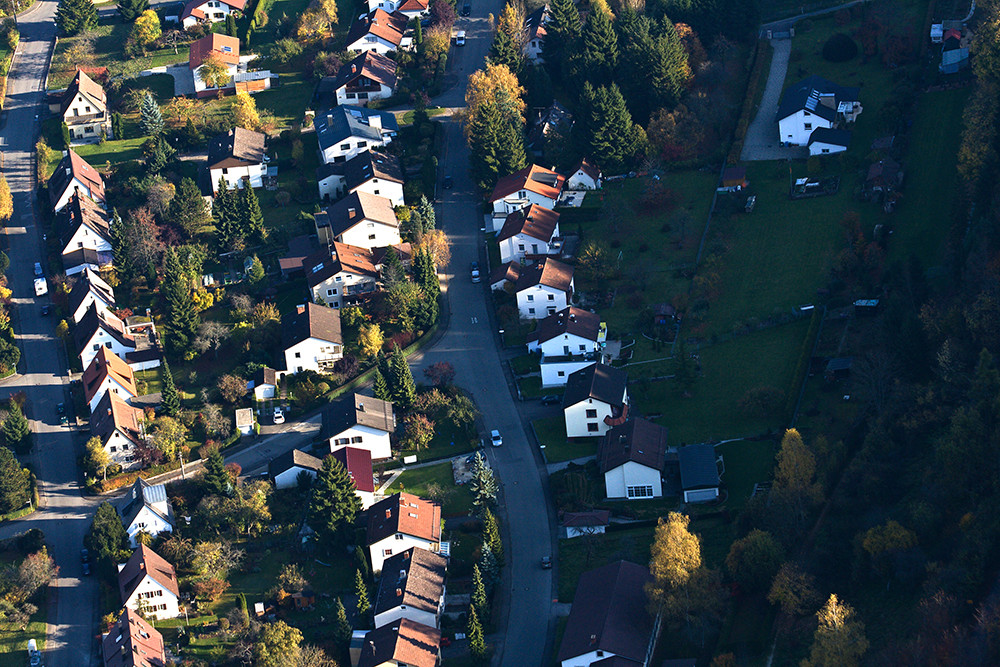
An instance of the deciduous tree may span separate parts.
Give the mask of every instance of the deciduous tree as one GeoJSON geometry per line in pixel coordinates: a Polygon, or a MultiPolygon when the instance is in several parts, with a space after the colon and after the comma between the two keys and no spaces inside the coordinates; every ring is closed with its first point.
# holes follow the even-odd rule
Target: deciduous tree
{"type": "Polygon", "coordinates": [[[261,122],[255,101],[247,91],[241,91],[236,94],[232,107],[233,121],[236,126],[255,131],[259,129],[261,122]]]}
{"type": "Polygon", "coordinates": [[[770,533],[755,529],[746,536],[734,542],[731,546],[726,559],[726,566],[732,578],[745,590],[749,592],[765,590],[770,586],[783,561],[785,551],[770,533]]]}
{"type": "Polygon", "coordinates": [[[802,667],[853,667],[859,664],[862,657],[868,649],[869,643],[865,637],[864,626],[851,606],[839,600],[836,594],[832,594],[824,606],[817,614],[819,625],[816,631],[808,659],[802,661],[802,667]]]}
{"type": "Polygon", "coordinates": [[[227,84],[231,78],[228,65],[217,55],[213,53],[208,56],[197,70],[197,74],[203,83],[209,88],[221,88],[227,84]]]}
{"type": "Polygon", "coordinates": [[[401,438],[404,449],[419,451],[423,449],[429,445],[435,433],[435,423],[422,414],[416,413],[412,413],[406,415],[403,419],[403,437],[401,438]]]}
{"type": "Polygon", "coordinates": [[[136,19],[129,37],[144,50],[161,37],[162,33],[159,16],[152,9],[147,9],[136,19]]]}
{"type": "MultiPolygon", "coordinates": [[[[363,355],[367,357],[373,357],[379,353],[384,343],[384,338],[380,326],[376,323],[365,324],[360,327],[358,337],[358,344],[363,355]]],[[[378,377],[382,377],[382,381],[386,379],[379,374],[378,377]]]]}
{"type": "Polygon", "coordinates": [[[168,416],[161,416],[154,421],[152,443],[168,461],[174,460],[186,440],[187,430],[183,424],[178,420],[168,416]]]}
{"type": "Polygon", "coordinates": [[[820,599],[814,587],[814,578],[809,574],[805,572],[795,563],[786,563],[781,566],[772,583],[767,597],[769,602],[780,607],[782,612],[791,616],[800,616],[808,613],[818,605],[820,599]]]}
{"type": "Polygon", "coordinates": [[[278,621],[265,625],[253,647],[254,664],[258,667],[282,667],[292,664],[299,664],[298,659],[301,652],[302,633],[296,628],[289,625],[283,621],[278,621]]]}
{"type": "Polygon", "coordinates": [[[107,466],[111,464],[111,459],[99,437],[94,436],[88,440],[85,447],[84,462],[84,466],[90,475],[106,477],[106,472],[107,466]]]}
{"type": "Polygon", "coordinates": [[[819,499],[821,491],[815,480],[816,465],[814,456],[805,445],[799,432],[794,429],[788,429],[783,437],[778,455],[772,492],[778,500],[787,503],[795,518],[800,522],[811,505],[819,499]]]}
{"type": "Polygon", "coordinates": [[[12,196],[9,185],[6,178],[0,174],[0,223],[5,223],[10,220],[13,214],[13,203],[12,196]]]}

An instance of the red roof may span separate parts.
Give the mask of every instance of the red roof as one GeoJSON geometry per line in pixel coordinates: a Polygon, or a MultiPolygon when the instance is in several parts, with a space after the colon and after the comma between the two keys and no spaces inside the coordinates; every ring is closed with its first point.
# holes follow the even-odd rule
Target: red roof
{"type": "Polygon", "coordinates": [[[123,603],[129,599],[134,591],[147,575],[175,596],[179,596],[177,577],[174,567],[167,561],[145,545],[140,545],[120,571],[118,577],[121,596],[123,603]]]}
{"type": "Polygon", "coordinates": [[[600,169],[585,158],[583,158],[574,169],[573,172],[581,171],[595,181],[599,179],[601,175],[600,169]]]}
{"type": "Polygon", "coordinates": [[[565,177],[554,171],[533,164],[499,180],[489,200],[496,201],[504,198],[521,190],[527,190],[543,196],[553,200],[557,199],[565,181],[565,177]]]}
{"type": "Polygon", "coordinates": [[[350,447],[344,447],[333,452],[332,456],[344,466],[355,485],[356,490],[363,492],[374,493],[375,489],[374,484],[371,454],[369,450],[350,447]]]}
{"type": "Polygon", "coordinates": [[[555,235],[560,215],[552,210],[535,204],[531,205],[508,214],[504,225],[497,237],[499,242],[521,234],[549,243],[555,235]]]}
{"type": "Polygon", "coordinates": [[[162,635],[134,610],[127,607],[119,618],[102,639],[104,663],[105,667],[161,667],[167,664],[162,635]]]}
{"type": "MultiPolygon", "coordinates": [[[[185,5],[180,18],[182,20],[189,16],[194,16],[199,19],[204,19],[207,15],[199,8],[203,5],[207,4],[207,0],[192,0],[185,5]]],[[[245,8],[246,0],[218,0],[236,10],[241,11],[245,8]]]]}
{"type": "Polygon", "coordinates": [[[402,12],[424,12],[428,7],[428,3],[424,0],[405,0],[402,4],[397,7],[397,11],[402,12]]]}
{"type": "Polygon", "coordinates": [[[400,533],[432,541],[441,540],[441,505],[404,492],[388,497],[372,506],[369,513],[368,534],[368,543],[373,544],[395,533],[400,533]]]}
{"type": "Polygon", "coordinates": [[[88,403],[93,399],[105,379],[109,377],[117,382],[134,396],[137,395],[133,369],[110,350],[102,346],[90,364],[84,372],[82,378],[85,394],[85,398],[88,403]]]}
{"type": "Polygon", "coordinates": [[[213,33],[193,42],[190,47],[189,62],[189,69],[194,70],[201,66],[210,55],[215,54],[224,62],[234,66],[239,63],[240,45],[239,39],[222,34],[213,33]]]}

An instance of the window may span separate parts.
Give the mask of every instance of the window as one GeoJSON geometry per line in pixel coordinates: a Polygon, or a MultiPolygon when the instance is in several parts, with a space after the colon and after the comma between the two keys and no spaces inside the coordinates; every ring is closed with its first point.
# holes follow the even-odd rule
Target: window
{"type": "Polygon", "coordinates": [[[341,282],[342,280],[342,276],[339,276],[339,275],[335,277],[335,282],[341,282]]]}
{"type": "Polygon", "coordinates": [[[359,443],[363,442],[363,436],[355,436],[351,438],[351,443],[359,443]]]}
{"type": "Polygon", "coordinates": [[[806,117],[810,117],[811,115],[809,111],[803,111],[803,115],[806,117]]]}
{"type": "Polygon", "coordinates": [[[91,347],[93,347],[93,351],[97,351],[101,348],[100,344],[95,344],[91,347]]]}
{"type": "Polygon", "coordinates": [[[381,192],[377,189],[375,189],[373,193],[375,195],[379,195],[380,193],[381,192]]]}
{"type": "Polygon", "coordinates": [[[805,123],[804,126],[804,130],[808,131],[812,129],[812,124],[810,123],[805,123]]]}
{"type": "Polygon", "coordinates": [[[297,358],[301,358],[301,353],[299,352],[295,352],[294,358],[299,359],[297,358]]]}
{"type": "Polygon", "coordinates": [[[116,446],[111,446],[110,448],[110,452],[113,453],[115,453],[117,450],[116,446]]]}
{"type": "Polygon", "coordinates": [[[522,252],[526,249],[525,248],[524,244],[519,244],[518,246],[518,250],[522,252]]]}
{"type": "Polygon", "coordinates": [[[222,170],[222,174],[225,175],[229,174],[228,173],[228,169],[227,168],[223,168],[222,170]]]}
{"type": "Polygon", "coordinates": [[[652,485],[641,485],[639,486],[628,486],[626,490],[628,498],[650,498],[654,497],[652,485]]]}
{"type": "Polygon", "coordinates": [[[581,344],[580,346],[579,344],[579,350],[585,352],[586,350],[586,345],[581,344]]]}
{"type": "Polygon", "coordinates": [[[823,148],[822,150],[821,148],[821,152],[825,154],[829,153],[831,151],[827,148],[823,148]]]}
{"type": "Polygon", "coordinates": [[[77,242],[78,248],[83,248],[83,242],[77,242]]]}
{"type": "Polygon", "coordinates": [[[598,432],[599,428],[597,423],[588,423],[587,428],[588,432],[598,432]]]}
{"type": "Polygon", "coordinates": [[[529,302],[533,302],[533,295],[529,294],[528,296],[527,294],[527,301],[529,302]]]}
{"type": "Polygon", "coordinates": [[[367,146],[367,142],[365,141],[360,141],[356,144],[358,148],[362,148],[367,146]]]}
{"type": "Polygon", "coordinates": [[[86,113],[90,113],[91,111],[91,107],[89,106],[85,106],[85,111],[86,113]]]}
{"type": "Polygon", "coordinates": [[[395,536],[396,541],[397,540],[401,540],[403,539],[403,535],[401,533],[397,533],[395,536]]]}
{"type": "Polygon", "coordinates": [[[328,289],[327,292],[327,296],[332,296],[337,292],[333,289],[328,289]]]}
{"type": "Polygon", "coordinates": [[[374,234],[370,234],[368,238],[370,239],[368,240],[374,240],[376,239],[376,235],[374,234]]]}
{"type": "Polygon", "coordinates": [[[548,300],[550,301],[554,301],[554,295],[552,294],[548,294],[548,300]]]}
{"type": "Polygon", "coordinates": [[[369,94],[367,93],[358,93],[358,99],[367,99],[369,98],[369,94]]]}
{"type": "Polygon", "coordinates": [[[94,128],[91,126],[87,126],[84,128],[84,132],[90,134],[92,134],[94,132],[94,128]]]}
{"type": "Polygon", "coordinates": [[[557,374],[558,377],[565,377],[565,371],[558,371],[557,374]]]}
{"type": "Polygon", "coordinates": [[[535,313],[535,309],[533,308],[529,308],[529,313],[530,315],[534,315],[535,313]]]}
{"type": "Polygon", "coordinates": [[[586,410],[586,417],[590,419],[598,418],[597,417],[597,410],[595,409],[590,409],[586,410]]]}
{"type": "Polygon", "coordinates": [[[346,93],[346,98],[349,99],[354,99],[356,98],[356,94],[354,93],[346,93]]]}
{"type": "Polygon", "coordinates": [[[340,149],[344,150],[348,150],[350,149],[350,145],[349,143],[345,143],[340,145],[340,149]]]}

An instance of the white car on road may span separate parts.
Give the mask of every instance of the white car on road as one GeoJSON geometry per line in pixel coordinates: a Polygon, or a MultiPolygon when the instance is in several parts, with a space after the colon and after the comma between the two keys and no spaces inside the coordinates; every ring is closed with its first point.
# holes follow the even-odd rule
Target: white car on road
{"type": "Polygon", "coordinates": [[[502,438],[498,430],[491,430],[491,443],[493,447],[498,447],[502,445],[502,438]]]}

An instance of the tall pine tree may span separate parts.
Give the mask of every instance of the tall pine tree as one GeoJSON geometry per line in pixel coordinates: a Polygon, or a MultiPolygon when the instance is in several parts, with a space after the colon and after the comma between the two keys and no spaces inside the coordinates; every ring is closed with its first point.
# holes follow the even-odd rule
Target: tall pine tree
{"type": "Polygon", "coordinates": [[[513,3],[508,3],[498,18],[493,42],[487,57],[489,63],[505,65],[512,72],[516,74],[520,73],[524,65],[524,57],[522,40],[523,22],[513,3]]]}
{"type": "Polygon", "coordinates": [[[28,449],[27,445],[30,443],[30,426],[19,404],[12,400],[10,403],[8,414],[0,430],[2,432],[4,444],[8,447],[17,451],[23,451],[28,449]]]}
{"type": "Polygon", "coordinates": [[[232,489],[231,479],[229,473],[225,468],[224,459],[218,447],[213,447],[205,461],[204,468],[204,472],[201,481],[206,494],[224,496],[229,495],[232,489]]]}
{"type": "Polygon", "coordinates": [[[343,465],[331,455],[325,458],[313,484],[309,508],[309,524],[328,547],[346,543],[347,533],[361,510],[361,503],[355,492],[354,484],[343,465]]]}
{"type": "Polygon", "coordinates": [[[501,175],[500,156],[500,127],[505,121],[494,101],[489,100],[483,103],[470,121],[469,130],[472,176],[480,191],[487,193],[493,188],[501,175]]]}
{"type": "Polygon", "coordinates": [[[359,622],[363,627],[368,627],[368,615],[370,610],[370,606],[368,588],[363,576],[361,570],[356,570],[355,585],[355,592],[357,600],[356,608],[359,622]]]}
{"type": "Polygon", "coordinates": [[[180,411],[180,397],[167,361],[164,359],[161,366],[161,406],[165,414],[172,417],[176,417],[180,411]]]}
{"type": "Polygon", "coordinates": [[[562,81],[565,72],[571,55],[575,52],[581,29],[580,15],[574,0],[551,0],[550,5],[550,20],[546,27],[546,35],[543,45],[542,55],[546,67],[552,80],[558,82],[562,81]]]}
{"type": "Polygon", "coordinates": [[[118,12],[125,23],[134,23],[141,14],[149,8],[149,0],[120,0],[117,5],[118,12]]]}
{"type": "Polygon", "coordinates": [[[421,224],[421,233],[424,234],[435,229],[436,225],[436,215],[432,204],[425,195],[422,195],[416,211],[419,215],[421,224]]]}
{"type": "Polygon", "coordinates": [[[139,112],[140,112],[139,129],[142,134],[148,136],[159,136],[163,131],[164,127],[164,123],[159,106],[151,92],[147,91],[141,100],[139,112]]]}
{"type": "Polygon", "coordinates": [[[31,497],[30,490],[30,474],[28,470],[22,467],[11,450],[6,447],[0,447],[0,513],[6,514],[23,507],[28,503],[31,497]]]}
{"type": "Polygon", "coordinates": [[[579,84],[587,80],[596,87],[607,85],[613,82],[618,65],[618,42],[610,17],[605,11],[591,11],[582,30],[578,48],[573,57],[571,67],[575,81],[579,84]]]}
{"type": "Polygon", "coordinates": [[[389,385],[393,403],[400,409],[404,411],[411,407],[416,397],[416,389],[411,370],[401,349],[396,345],[388,360],[389,370],[389,385]]]}
{"type": "Polygon", "coordinates": [[[376,367],[373,377],[373,395],[380,400],[391,401],[392,397],[389,388],[387,380],[380,367],[376,367]]]}
{"type": "Polygon", "coordinates": [[[481,665],[485,663],[487,652],[482,625],[479,619],[475,606],[470,604],[468,615],[467,628],[467,637],[469,644],[469,650],[474,664],[481,665]]]}
{"type": "Polygon", "coordinates": [[[174,198],[170,201],[168,216],[171,222],[179,228],[184,230],[189,236],[193,237],[206,225],[211,221],[207,206],[200,190],[194,180],[185,177],[181,179],[174,198]]]}
{"type": "Polygon", "coordinates": [[[585,90],[583,98],[585,120],[581,125],[581,145],[582,152],[586,155],[599,156],[603,167],[613,173],[619,172],[644,151],[646,139],[643,129],[634,123],[616,84],[595,89],[592,96],[585,90]]]}
{"type": "Polygon", "coordinates": [[[170,340],[175,353],[182,354],[187,351],[197,332],[199,320],[193,305],[189,278],[183,268],[173,247],[168,247],[164,257],[163,291],[167,304],[167,316],[171,333],[170,340]]]}
{"type": "Polygon", "coordinates": [[[56,25],[63,34],[70,36],[94,29],[98,26],[98,11],[91,0],[60,0],[56,13],[56,25]]]}
{"type": "Polygon", "coordinates": [[[244,187],[239,190],[237,196],[238,201],[239,219],[245,238],[257,242],[263,241],[266,236],[263,220],[263,216],[257,195],[249,183],[245,182],[244,187]]]}
{"type": "Polygon", "coordinates": [[[212,214],[216,230],[216,239],[217,247],[220,252],[232,252],[242,249],[244,234],[240,221],[240,215],[236,192],[229,189],[224,177],[220,176],[213,202],[212,214]]]}

